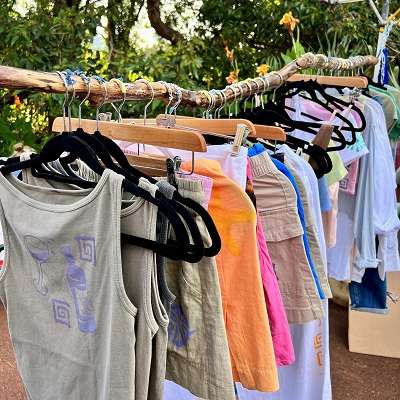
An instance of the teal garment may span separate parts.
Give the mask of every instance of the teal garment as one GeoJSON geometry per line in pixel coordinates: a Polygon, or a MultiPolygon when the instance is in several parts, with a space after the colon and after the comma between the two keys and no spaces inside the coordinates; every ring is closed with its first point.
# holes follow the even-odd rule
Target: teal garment
{"type": "Polygon", "coordinates": [[[397,112],[399,117],[397,123],[392,129],[389,136],[391,140],[395,141],[399,139],[400,139],[400,90],[394,86],[386,85],[387,90],[390,96],[394,99],[396,108],[397,108],[397,112]]]}
{"type": "Polygon", "coordinates": [[[399,97],[394,94],[392,90],[386,90],[370,86],[369,91],[374,97],[382,106],[384,111],[388,130],[392,140],[396,140],[400,138],[400,108],[399,97]]]}

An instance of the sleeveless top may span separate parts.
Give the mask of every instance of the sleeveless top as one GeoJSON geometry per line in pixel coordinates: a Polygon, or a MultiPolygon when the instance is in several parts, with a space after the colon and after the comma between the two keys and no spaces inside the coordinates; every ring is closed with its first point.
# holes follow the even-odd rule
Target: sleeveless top
{"type": "MultiPolygon", "coordinates": [[[[4,266],[0,273],[0,297],[6,309],[9,329],[20,373],[30,400],[78,400],[123,400],[135,398],[135,319],[137,310],[124,289],[121,259],[120,226],[122,177],[110,170],[105,170],[95,188],[70,190],[33,186],[20,181],[12,175],[4,176],[0,173],[0,217],[4,235],[5,249],[4,266]]],[[[140,263],[147,260],[136,260],[140,263]]]]}

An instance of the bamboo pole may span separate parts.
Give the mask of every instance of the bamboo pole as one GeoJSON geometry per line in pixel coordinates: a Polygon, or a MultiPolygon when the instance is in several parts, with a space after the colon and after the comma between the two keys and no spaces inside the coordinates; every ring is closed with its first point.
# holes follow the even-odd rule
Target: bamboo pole
{"type": "MultiPolygon", "coordinates": [[[[131,83],[126,83],[126,100],[144,100],[157,99],[168,100],[171,94],[174,99],[181,97],[181,104],[196,107],[208,107],[211,103],[215,107],[240,97],[245,97],[253,94],[265,92],[278,87],[284,83],[289,77],[302,70],[310,68],[322,70],[335,71],[339,70],[346,71],[371,65],[375,65],[378,61],[376,57],[370,56],[359,56],[348,59],[333,58],[318,54],[307,53],[285,66],[281,70],[256,78],[234,84],[220,91],[214,91],[213,95],[205,91],[196,91],[180,88],[175,85],[168,87],[162,82],[148,82],[141,80],[131,83]]],[[[63,94],[66,90],[64,83],[59,74],[53,73],[28,70],[5,66],[0,66],[0,88],[23,89],[51,93],[63,94]]],[[[107,89],[107,97],[105,101],[105,87],[96,80],[91,79],[90,94],[88,99],[92,105],[96,106],[104,102],[112,102],[124,99],[121,88],[116,81],[111,81],[104,84],[107,89]]],[[[78,76],[74,76],[74,85],[75,95],[84,99],[88,92],[88,85],[78,76]]],[[[72,93],[72,87],[69,87],[70,93],[72,93]]]]}

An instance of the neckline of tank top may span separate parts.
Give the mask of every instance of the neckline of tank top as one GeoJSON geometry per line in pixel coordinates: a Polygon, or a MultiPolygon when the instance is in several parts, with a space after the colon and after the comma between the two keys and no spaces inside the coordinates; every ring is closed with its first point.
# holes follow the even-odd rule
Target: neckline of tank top
{"type": "Polygon", "coordinates": [[[121,207],[121,218],[122,218],[126,217],[138,211],[140,207],[144,204],[146,200],[143,198],[136,196],[132,196],[132,198],[127,200],[122,200],[122,203],[126,203],[130,204],[125,207],[121,207]]]}
{"type": "Polygon", "coordinates": [[[112,173],[118,175],[109,169],[105,169],[102,175],[96,185],[93,189],[58,189],[42,187],[29,184],[19,180],[18,178],[11,174],[4,176],[0,171],[0,182],[2,186],[13,195],[23,202],[31,206],[45,211],[58,212],[63,212],[74,211],[86,205],[94,200],[105,185],[112,173]],[[20,189],[25,188],[32,191],[48,193],[50,195],[55,192],[60,194],[73,195],[83,195],[88,193],[86,196],[71,204],[55,204],[47,203],[31,198],[20,189]]]}

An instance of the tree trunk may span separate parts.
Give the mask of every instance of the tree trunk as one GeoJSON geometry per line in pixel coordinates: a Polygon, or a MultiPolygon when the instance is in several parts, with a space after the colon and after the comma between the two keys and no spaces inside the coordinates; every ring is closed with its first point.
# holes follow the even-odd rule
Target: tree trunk
{"type": "Polygon", "coordinates": [[[160,36],[170,41],[174,45],[183,40],[183,37],[181,33],[175,30],[163,22],[161,18],[160,7],[160,0],[147,0],[147,9],[148,15],[151,25],[160,36]]]}

